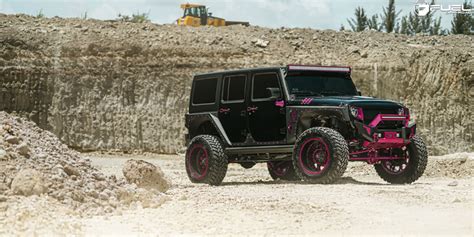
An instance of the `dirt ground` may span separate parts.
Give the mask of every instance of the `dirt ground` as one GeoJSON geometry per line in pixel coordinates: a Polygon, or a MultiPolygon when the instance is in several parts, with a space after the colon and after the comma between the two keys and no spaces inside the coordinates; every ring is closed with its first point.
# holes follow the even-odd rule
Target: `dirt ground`
{"type": "Polygon", "coordinates": [[[361,235],[373,234],[396,235],[440,235],[472,236],[474,223],[472,164],[474,153],[463,153],[467,160],[457,160],[457,156],[431,157],[426,175],[412,185],[390,185],[383,182],[369,166],[362,163],[351,163],[346,173],[339,183],[331,185],[321,185],[272,181],[264,164],[259,164],[253,168],[246,170],[235,164],[229,165],[229,170],[222,186],[216,187],[191,183],[186,175],[182,156],[172,155],[133,156],[129,155],[101,155],[83,154],[106,174],[114,174],[120,177],[123,163],[129,158],[142,159],[160,166],[173,183],[173,187],[167,192],[170,199],[160,207],[155,209],[136,209],[109,216],[90,217],[76,220],[81,232],[87,235],[159,235],[163,236],[178,235],[312,235],[338,234],[361,235]],[[445,164],[459,165],[461,171],[442,173],[443,169],[454,169],[445,164]]]}

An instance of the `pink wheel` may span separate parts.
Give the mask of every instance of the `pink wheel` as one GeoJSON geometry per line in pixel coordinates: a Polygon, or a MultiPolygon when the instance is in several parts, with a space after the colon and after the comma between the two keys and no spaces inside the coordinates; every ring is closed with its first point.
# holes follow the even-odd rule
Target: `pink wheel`
{"type": "Polygon", "coordinates": [[[332,183],[342,176],[347,167],[349,155],[348,146],[343,136],[339,133],[331,128],[319,127],[314,127],[306,130],[300,135],[295,143],[293,154],[293,167],[294,165],[296,175],[301,179],[317,183],[332,183]]]}
{"type": "Polygon", "coordinates": [[[268,163],[267,161],[267,166],[270,176],[275,180],[279,180],[277,179],[284,180],[296,180],[298,179],[295,173],[293,165],[291,161],[270,161],[268,163]]]}
{"type": "Polygon", "coordinates": [[[206,175],[208,170],[209,164],[209,158],[207,150],[206,150],[202,144],[195,144],[191,147],[190,152],[189,151],[187,158],[186,156],[187,161],[186,163],[191,177],[197,180],[202,180],[206,175]]]}
{"type": "Polygon", "coordinates": [[[206,183],[212,185],[220,185],[225,176],[227,169],[228,161],[223,149],[221,141],[216,136],[208,135],[198,135],[191,140],[186,152],[185,163],[186,171],[191,182],[196,183],[206,183]]]}
{"type": "Polygon", "coordinates": [[[301,167],[304,173],[310,176],[318,175],[325,171],[329,167],[330,159],[329,148],[326,142],[321,138],[318,137],[314,138],[309,138],[304,141],[300,149],[298,156],[298,160],[301,167]]]}
{"type": "Polygon", "coordinates": [[[389,160],[383,161],[379,163],[374,165],[374,167],[378,175],[384,180],[390,183],[395,184],[407,184],[412,183],[422,176],[427,165],[428,159],[428,154],[426,146],[421,138],[416,135],[410,141],[405,150],[401,152],[404,156],[404,159],[389,160]]]}
{"type": "Polygon", "coordinates": [[[394,160],[390,160],[382,161],[381,163],[382,167],[386,172],[390,174],[397,175],[403,173],[406,169],[409,163],[409,156],[407,155],[408,156],[404,159],[394,160]]]}

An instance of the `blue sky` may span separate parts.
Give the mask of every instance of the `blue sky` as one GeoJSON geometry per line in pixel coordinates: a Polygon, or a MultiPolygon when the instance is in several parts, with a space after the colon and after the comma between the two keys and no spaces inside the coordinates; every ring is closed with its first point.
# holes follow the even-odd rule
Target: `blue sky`
{"type": "MultiPolygon", "coordinates": [[[[370,15],[377,13],[382,13],[382,7],[387,4],[389,0],[361,0],[357,1],[339,0],[194,0],[189,3],[198,3],[207,5],[214,16],[222,17],[229,20],[249,21],[253,25],[257,25],[269,27],[307,27],[319,29],[339,29],[342,22],[348,28],[347,18],[352,17],[354,9],[358,6],[364,7],[370,15]]],[[[88,17],[99,19],[115,19],[119,13],[130,15],[137,12],[149,12],[152,21],[159,24],[171,23],[183,14],[178,5],[189,1],[171,0],[41,0],[0,0],[0,13],[23,13],[35,15],[41,10],[48,17],[56,16],[65,17],[79,17],[87,12],[88,17]]],[[[397,9],[402,11],[401,15],[407,14],[414,9],[415,0],[396,0],[397,9]]],[[[451,15],[437,12],[435,16],[442,16],[442,24],[444,28],[450,28],[451,15]]],[[[438,0],[437,3],[446,4],[460,4],[465,0],[438,0]]]]}

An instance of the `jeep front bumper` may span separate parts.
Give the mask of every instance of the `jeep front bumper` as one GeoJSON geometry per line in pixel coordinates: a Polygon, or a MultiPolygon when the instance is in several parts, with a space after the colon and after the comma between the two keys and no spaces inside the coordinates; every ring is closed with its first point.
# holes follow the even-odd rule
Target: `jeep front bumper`
{"type": "Polygon", "coordinates": [[[408,125],[409,117],[404,115],[386,114],[379,114],[367,125],[360,121],[354,121],[355,126],[360,137],[362,137],[364,140],[362,145],[366,148],[372,148],[376,149],[387,148],[402,147],[410,143],[410,139],[415,135],[416,131],[416,124],[408,125]],[[379,128],[379,125],[384,123],[384,121],[403,121],[403,127],[399,128],[379,128]]]}

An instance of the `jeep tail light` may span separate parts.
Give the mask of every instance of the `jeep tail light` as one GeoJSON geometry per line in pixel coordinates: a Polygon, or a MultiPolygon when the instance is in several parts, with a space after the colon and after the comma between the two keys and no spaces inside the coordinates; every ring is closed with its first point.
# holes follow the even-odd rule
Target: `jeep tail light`
{"type": "Polygon", "coordinates": [[[351,115],[355,118],[360,119],[358,120],[363,120],[364,118],[363,112],[362,108],[354,107],[355,106],[351,106],[349,107],[351,115]]]}

